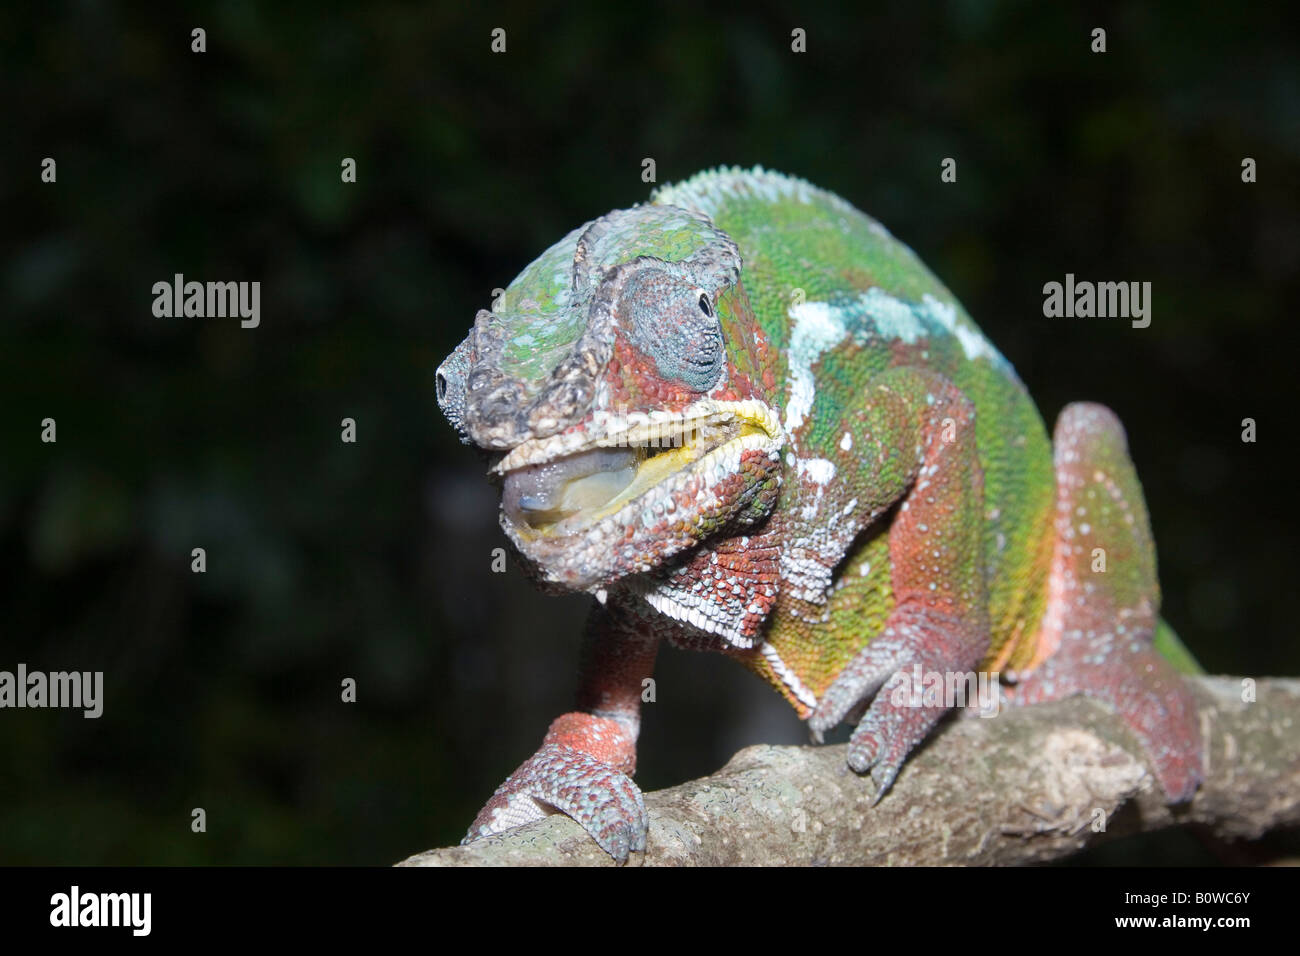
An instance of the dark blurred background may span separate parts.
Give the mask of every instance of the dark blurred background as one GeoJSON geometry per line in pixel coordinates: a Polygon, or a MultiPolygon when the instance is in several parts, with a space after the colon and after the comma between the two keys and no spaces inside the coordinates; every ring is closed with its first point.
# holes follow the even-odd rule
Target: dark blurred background
{"type": "MultiPolygon", "coordinates": [[[[1300,248],[1300,58],[1284,5],[963,2],[809,11],[801,4],[747,3],[739,14],[706,13],[696,4],[434,6],[376,2],[340,13],[321,3],[133,5],[92,2],[5,5],[0,11],[5,96],[0,356],[0,668],[104,670],[105,712],[0,711],[0,863],[387,863],[459,839],[478,807],[570,704],[585,598],[542,598],[516,570],[492,574],[496,501],[474,453],[459,444],[434,403],[433,371],[497,288],[573,226],[648,197],[640,162],[653,157],[661,184],[717,164],[762,164],[828,187],[883,221],[946,281],[1020,372],[1049,424],[1071,399],[1107,402],[1125,421],[1159,543],[1166,616],[1210,671],[1256,675],[1300,672],[1300,643],[1286,602],[1294,593],[1294,316],[1300,248]],[[1065,276],[1153,282],[1153,323],[1042,317],[1042,285],[1065,276]],[[192,280],[260,280],[262,326],[245,331],[235,319],[154,318],[151,286],[180,272],[192,280]],[[958,183],[940,182],[940,160],[958,159],[958,183]],[[207,573],[190,573],[190,550],[207,548],[207,573]],[[1107,29],[1107,54],[1089,52],[1092,28],[1107,29]],[[39,181],[43,157],[57,159],[57,184],[39,181]],[[43,418],[57,419],[57,445],[39,441],[43,418]],[[339,182],[343,157],[357,160],[357,183],[339,182]],[[489,52],[492,28],[506,29],[507,53],[489,52]],[[207,834],[190,832],[193,807],[207,810],[207,834]],[[357,703],[340,703],[340,681],[357,680],[357,703]],[[340,442],[342,418],[357,420],[358,442],[340,442]],[[790,52],[793,28],[807,30],[807,54],[790,52]],[[1258,161],[1258,183],[1240,181],[1245,156],[1258,161]],[[207,30],[207,53],[191,53],[192,28],[207,30]],[[1258,421],[1258,443],[1240,441],[1245,417],[1258,421]]],[[[778,697],[729,660],[665,650],[643,732],[639,783],[650,790],[715,770],[741,744],[805,741],[804,729],[778,697]]],[[[1183,862],[1226,857],[1184,833],[1119,845],[1082,862],[1183,862]]],[[[1285,836],[1251,849],[1276,856],[1285,836]]]]}

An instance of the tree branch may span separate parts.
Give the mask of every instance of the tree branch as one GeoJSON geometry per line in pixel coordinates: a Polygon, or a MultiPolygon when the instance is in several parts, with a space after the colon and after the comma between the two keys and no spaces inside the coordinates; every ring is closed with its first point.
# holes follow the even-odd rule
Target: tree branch
{"type": "MultiPolygon", "coordinates": [[[[1196,822],[1227,839],[1255,838],[1271,828],[1300,824],[1300,679],[1260,679],[1255,703],[1243,703],[1241,678],[1195,678],[1207,760],[1207,779],[1190,804],[1170,809],[1144,763],[1140,748],[1113,714],[1083,697],[1034,707],[1005,708],[996,719],[955,718],[909,759],[890,793],[873,807],[874,785],[845,767],[845,746],[799,747],[754,746],[738,752],[717,774],[645,795],[651,821],[647,852],[637,862],[647,865],[987,865],[1036,863],[1057,859],[1116,836],[1196,822]]],[[[544,865],[612,865],[612,861],[569,818],[556,814],[536,823],[465,846],[426,851],[401,862],[399,866],[544,865]]]]}

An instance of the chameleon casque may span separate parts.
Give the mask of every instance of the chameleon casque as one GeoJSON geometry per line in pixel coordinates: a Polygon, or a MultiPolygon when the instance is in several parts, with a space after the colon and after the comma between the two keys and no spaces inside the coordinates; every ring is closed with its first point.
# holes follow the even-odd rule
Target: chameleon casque
{"type": "Polygon", "coordinates": [[[1071,404],[1060,413],[1052,440],[1015,371],[911,250],[841,198],[794,178],[759,169],[717,169],[656,191],[649,203],[609,213],[572,231],[519,274],[437,372],[438,400],[462,439],[484,449],[502,486],[501,524],[527,570],[543,587],[595,594],[576,708],[553,721],[540,748],[500,787],[472,824],[467,842],[561,810],[618,860],[645,846],[648,819],[633,775],[642,689],[661,643],[733,655],[771,683],[819,735],[843,720],[854,722],[848,765],[875,778],[878,800],[946,708],[909,705],[888,690],[919,667],[926,673],[1000,672],[1010,702],[1029,703],[1082,693],[1111,704],[1138,738],[1168,799],[1188,800],[1202,778],[1201,744],[1194,697],[1179,673],[1196,665],[1160,619],[1155,554],[1142,492],[1117,417],[1099,404],[1071,404]]]}

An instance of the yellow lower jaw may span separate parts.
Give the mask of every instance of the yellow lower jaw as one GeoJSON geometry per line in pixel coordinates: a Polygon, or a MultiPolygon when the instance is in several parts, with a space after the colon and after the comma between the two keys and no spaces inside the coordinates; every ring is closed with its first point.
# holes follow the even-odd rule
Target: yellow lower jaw
{"type": "MultiPolygon", "coordinates": [[[[593,508],[583,508],[580,493],[566,503],[579,507],[562,507],[569,513],[552,523],[517,529],[524,538],[567,533],[600,521],[618,512],[630,502],[691,465],[704,456],[696,451],[701,439],[697,437],[686,444],[663,450],[641,462],[632,481],[615,496],[593,508]]],[[[740,429],[730,440],[756,435],[771,437],[766,429],[756,421],[744,416],[737,423],[740,429]]]]}

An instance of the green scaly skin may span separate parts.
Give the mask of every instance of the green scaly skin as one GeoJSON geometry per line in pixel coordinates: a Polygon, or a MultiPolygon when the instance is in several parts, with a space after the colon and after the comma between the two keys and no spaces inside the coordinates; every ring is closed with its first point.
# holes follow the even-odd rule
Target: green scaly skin
{"type": "Polygon", "coordinates": [[[1202,775],[1194,698],[1178,674],[1196,665],[1159,618],[1155,557],[1145,506],[1118,420],[1102,406],[1075,403],[1061,412],[1052,441],[1019,379],[946,288],[886,229],[835,196],[775,172],[721,169],[659,190],[647,205],[616,211],[574,230],[524,270],[438,371],[439,402],[463,439],[483,449],[502,484],[502,525],[527,570],[547,589],[588,591],[596,597],[576,709],[554,721],[539,750],[504,783],[474,821],[467,841],[559,811],[574,817],[617,860],[645,847],[647,823],[640,792],[632,782],[642,687],[662,642],[733,655],[773,684],[819,735],[844,719],[854,722],[848,764],[876,781],[878,799],[948,707],[901,693],[916,676],[1001,672],[1016,704],[1085,693],[1112,704],[1141,741],[1169,800],[1189,799],[1202,775]]]}

